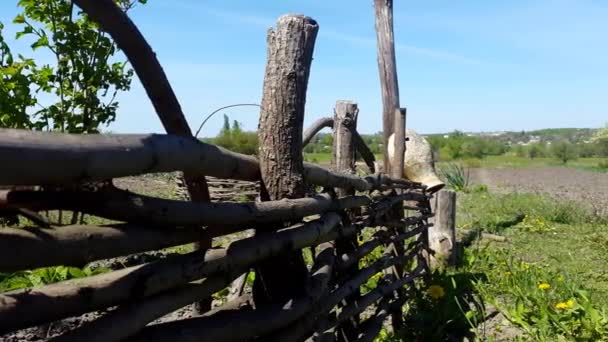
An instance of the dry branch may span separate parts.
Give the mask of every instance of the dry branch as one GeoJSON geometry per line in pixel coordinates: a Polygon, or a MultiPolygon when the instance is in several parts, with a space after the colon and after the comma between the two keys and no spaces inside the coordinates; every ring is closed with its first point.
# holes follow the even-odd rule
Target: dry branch
{"type": "Polygon", "coordinates": [[[117,189],[108,189],[97,192],[75,191],[24,191],[16,190],[0,195],[0,207],[22,207],[38,211],[47,210],[74,210],[114,220],[162,226],[208,226],[205,230],[211,237],[235,232],[235,230],[225,228],[238,226],[242,229],[246,229],[245,225],[294,220],[298,220],[302,217],[350,208],[366,206],[370,204],[370,200],[363,196],[355,196],[333,199],[329,195],[323,194],[308,198],[292,199],[284,199],[276,201],[239,203],[235,202],[209,203],[197,203],[155,198],[117,189]]]}
{"type": "Polygon", "coordinates": [[[263,259],[288,250],[295,250],[334,239],[350,230],[346,229],[334,230],[341,220],[337,214],[329,213],[321,219],[284,230],[270,236],[249,238],[234,242],[226,249],[211,249],[204,255],[196,252],[168,258],[151,263],[82,279],[57,283],[37,288],[7,292],[0,295],[0,334],[5,332],[104,308],[136,299],[153,295],[214,273],[237,270],[263,259]]]}
{"type": "MultiPolygon", "coordinates": [[[[337,323],[345,321],[352,316],[361,313],[368,307],[380,299],[387,296],[391,293],[411,282],[422,274],[425,269],[424,265],[418,265],[415,269],[405,276],[398,280],[393,282],[386,282],[382,283],[376,288],[365,295],[358,301],[347,306],[340,312],[337,318],[337,323]]],[[[404,296],[401,300],[405,300],[404,296]]]]}
{"type": "Polygon", "coordinates": [[[174,342],[198,341],[202,335],[209,341],[242,341],[271,332],[290,323],[303,316],[322,295],[326,294],[329,281],[331,277],[334,254],[332,245],[327,243],[321,245],[321,251],[317,257],[308,277],[307,292],[305,297],[289,300],[281,304],[272,304],[257,308],[253,310],[247,308],[243,310],[226,310],[213,315],[156,325],[145,329],[132,340],[134,341],[147,341],[170,340],[174,342]]]}
{"type": "Polygon", "coordinates": [[[361,259],[371,253],[376,248],[386,244],[404,240],[415,236],[425,231],[430,225],[421,225],[413,229],[404,233],[396,235],[386,235],[386,234],[378,236],[358,246],[358,248],[353,252],[348,254],[344,254],[340,257],[340,261],[336,268],[343,269],[357,263],[361,259]]]}
{"type": "Polygon", "coordinates": [[[112,0],[73,0],[93,20],[100,24],[103,29],[110,34],[113,39],[129,60],[146,91],[155,109],[168,133],[188,136],[192,134],[176,96],[154,52],[134,23],[130,19],[112,0]]]}
{"type": "MultiPolygon", "coordinates": [[[[258,181],[260,176],[259,165],[255,158],[232,152],[217,146],[204,143],[192,138],[158,134],[142,135],[78,135],[7,129],[0,129],[0,158],[6,163],[7,167],[0,168],[0,185],[60,185],[76,183],[84,181],[96,181],[148,173],[180,171],[195,174],[203,174],[216,177],[252,181],[258,181]]],[[[384,177],[377,179],[370,177],[364,178],[332,172],[313,164],[304,163],[304,178],[306,182],[321,186],[351,188],[360,191],[370,190],[385,185],[389,186],[400,185],[407,187],[415,187],[415,183],[394,180],[384,177]]]]}
{"type": "MultiPolygon", "coordinates": [[[[306,335],[314,326],[319,317],[326,313],[330,312],[339,302],[360,288],[359,287],[375,274],[385,269],[394,265],[406,262],[415,256],[419,249],[415,248],[406,255],[396,258],[382,257],[369,266],[360,270],[356,275],[341,284],[339,288],[320,299],[315,307],[308,313],[306,317],[274,333],[266,339],[270,341],[279,341],[298,340],[306,335]]],[[[387,288],[395,290],[398,285],[403,286],[421,274],[418,268],[409,275],[394,283],[391,283],[387,288]]],[[[355,305],[355,303],[351,303],[348,307],[355,305]]]]}
{"type": "MultiPolygon", "coordinates": [[[[355,341],[360,342],[373,342],[376,338],[382,328],[383,324],[387,317],[389,313],[389,299],[385,298],[380,304],[376,313],[366,321],[362,324],[366,327],[365,328],[360,337],[355,341]]],[[[398,310],[401,310],[400,306],[398,310]]]]}
{"type": "MultiPolygon", "coordinates": [[[[75,0],[76,4],[93,20],[97,22],[112,38],[128,58],[154,107],[167,133],[188,137],[192,137],[192,132],[187,122],[178,100],[156,55],[137,27],[113,0],[75,0]]],[[[210,197],[205,177],[199,172],[184,172],[184,178],[191,201],[208,202],[210,197]]],[[[197,242],[197,247],[201,252],[211,246],[211,241],[208,237],[197,242]]],[[[202,305],[210,309],[210,302],[202,305]]]]}
{"type": "Polygon", "coordinates": [[[0,229],[0,272],[7,272],[49,266],[60,265],[83,266],[89,262],[102,259],[185,244],[199,240],[208,235],[201,229],[169,229],[144,227],[131,224],[119,224],[106,226],[68,226],[51,229],[40,229],[36,228],[20,229],[6,228],[0,229]]]}
{"type": "Polygon", "coordinates": [[[77,342],[81,341],[94,342],[120,341],[137,333],[149,323],[162,316],[194,302],[208,298],[214,293],[224,288],[237,276],[239,272],[215,275],[204,280],[187,284],[172,290],[148,298],[140,299],[127,303],[99,318],[53,340],[59,342],[77,342]]]}

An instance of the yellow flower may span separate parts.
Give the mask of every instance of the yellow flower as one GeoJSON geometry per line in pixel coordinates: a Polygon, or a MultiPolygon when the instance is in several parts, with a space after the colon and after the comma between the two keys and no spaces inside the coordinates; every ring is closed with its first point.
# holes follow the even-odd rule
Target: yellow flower
{"type": "Polygon", "coordinates": [[[426,291],[428,295],[432,298],[437,300],[438,299],[444,297],[445,293],[444,288],[438,285],[431,285],[426,291]]]}
{"type": "Polygon", "coordinates": [[[569,300],[565,302],[561,302],[556,304],[555,307],[557,309],[563,310],[571,308],[574,306],[574,301],[573,299],[569,299],[569,300]]]}
{"type": "Polygon", "coordinates": [[[541,282],[538,286],[538,288],[542,290],[546,290],[552,287],[551,286],[551,285],[545,282],[541,282]]]}

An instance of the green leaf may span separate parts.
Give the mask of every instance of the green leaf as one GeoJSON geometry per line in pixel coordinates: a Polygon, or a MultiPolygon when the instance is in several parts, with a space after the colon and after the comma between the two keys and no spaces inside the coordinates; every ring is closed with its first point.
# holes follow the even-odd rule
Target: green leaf
{"type": "Polygon", "coordinates": [[[13,23],[17,24],[21,24],[25,23],[25,16],[23,14],[19,14],[13,19],[13,23]]]}
{"type": "Polygon", "coordinates": [[[48,46],[49,42],[48,43],[48,39],[46,36],[42,36],[44,37],[39,38],[36,42],[31,45],[31,47],[34,51],[35,50],[41,47],[48,46]]]}

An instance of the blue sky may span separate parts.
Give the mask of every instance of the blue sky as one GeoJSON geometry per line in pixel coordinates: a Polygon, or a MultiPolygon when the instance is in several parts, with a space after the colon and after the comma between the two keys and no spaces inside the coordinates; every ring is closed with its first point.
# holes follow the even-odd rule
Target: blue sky
{"type": "MultiPolygon", "coordinates": [[[[394,11],[398,70],[402,105],[408,108],[408,126],[424,133],[452,131],[525,130],[552,127],[601,127],[608,121],[608,2],[603,0],[511,0],[507,1],[463,0],[396,1],[394,11]]],[[[155,50],[177,94],[191,126],[196,127],[207,113],[231,103],[260,103],[266,51],[266,30],[275,24],[276,18],[285,13],[301,13],[315,18],[320,25],[308,89],[305,126],[317,118],[331,114],[336,100],[346,99],[358,102],[360,107],[359,130],[367,134],[381,130],[381,107],[376,55],[372,0],[149,0],[147,5],[136,9],[130,14],[155,50]]],[[[108,129],[114,132],[163,132],[162,127],[139,82],[135,79],[131,93],[122,95],[118,119],[108,129]]],[[[257,128],[258,112],[257,108],[237,108],[226,112],[230,117],[243,123],[247,130],[257,128]]],[[[15,0],[3,0],[0,4],[0,20],[7,24],[6,33],[11,34],[10,21],[18,11],[15,0]]],[[[220,114],[203,128],[202,136],[216,135],[223,121],[220,114]]],[[[28,50],[17,43],[16,49],[28,50]]]]}

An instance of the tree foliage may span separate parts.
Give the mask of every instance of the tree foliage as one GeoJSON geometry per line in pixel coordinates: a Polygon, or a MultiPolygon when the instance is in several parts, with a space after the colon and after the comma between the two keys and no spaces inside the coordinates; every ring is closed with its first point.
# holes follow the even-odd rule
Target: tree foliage
{"type": "Polygon", "coordinates": [[[552,145],[551,150],[555,158],[559,159],[564,165],[569,161],[577,158],[577,154],[575,146],[568,142],[564,141],[552,145]]]}
{"type": "MultiPolygon", "coordinates": [[[[54,130],[73,133],[97,133],[101,125],[106,125],[115,120],[118,103],[115,97],[118,93],[129,89],[133,74],[126,60],[121,60],[116,57],[118,49],[113,40],[69,0],[20,0],[18,4],[22,10],[12,21],[19,29],[15,39],[31,42],[32,54],[51,55],[53,60],[49,63],[37,63],[35,58],[20,55],[15,59],[4,39],[0,37],[0,126],[5,127],[24,128],[40,130],[54,130]]],[[[117,4],[126,12],[143,1],[116,0],[117,4]]]]}
{"type": "Polygon", "coordinates": [[[218,145],[235,152],[252,155],[256,155],[258,150],[258,138],[256,132],[249,132],[243,131],[239,122],[235,120],[231,126],[228,115],[224,115],[224,124],[218,136],[207,140],[209,142],[218,145]]]}

